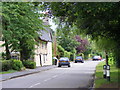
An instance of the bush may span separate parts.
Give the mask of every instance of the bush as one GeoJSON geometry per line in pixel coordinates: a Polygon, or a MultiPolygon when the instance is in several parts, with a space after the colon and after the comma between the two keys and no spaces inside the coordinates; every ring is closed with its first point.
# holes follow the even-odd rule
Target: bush
{"type": "Polygon", "coordinates": [[[23,65],[27,68],[33,69],[36,68],[36,63],[34,61],[28,60],[23,60],[23,65]]]}
{"type": "Polygon", "coordinates": [[[60,57],[64,57],[64,51],[65,51],[63,47],[59,45],[57,45],[57,55],[60,57]]]}
{"type": "Polygon", "coordinates": [[[12,69],[14,70],[18,70],[18,71],[22,70],[23,66],[22,61],[13,59],[12,62],[12,69]]]}
{"type": "Polygon", "coordinates": [[[11,69],[12,69],[12,61],[10,60],[3,60],[1,61],[0,62],[1,64],[2,62],[2,66],[0,71],[7,71],[11,69]]]}
{"type": "Polygon", "coordinates": [[[64,57],[66,57],[70,58],[70,54],[72,53],[65,51],[64,52],[64,57]]]}

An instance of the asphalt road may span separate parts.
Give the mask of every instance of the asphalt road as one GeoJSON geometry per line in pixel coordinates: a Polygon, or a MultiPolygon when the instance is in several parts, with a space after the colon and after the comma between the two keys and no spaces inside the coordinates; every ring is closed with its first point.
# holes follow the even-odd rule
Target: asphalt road
{"type": "Polygon", "coordinates": [[[96,65],[101,61],[86,61],[83,63],[71,63],[71,67],[64,66],[62,67],[55,68],[50,70],[44,71],[38,73],[25,76],[16,78],[10,80],[4,81],[2,83],[2,88],[89,88],[87,87],[91,86],[92,81],[93,77],[94,72],[95,74],[95,69],[96,65]]]}

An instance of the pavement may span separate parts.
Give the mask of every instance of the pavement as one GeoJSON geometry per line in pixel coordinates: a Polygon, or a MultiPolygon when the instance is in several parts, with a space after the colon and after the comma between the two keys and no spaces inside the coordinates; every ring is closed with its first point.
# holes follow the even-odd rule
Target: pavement
{"type": "Polygon", "coordinates": [[[38,67],[34,69],[28,69],[21,71],[16,72],[7,74],[2,74],[0,77],[0,82],[3,81],[4,81],[15,78],[24,76],[32,74],[42,72],[40,71],[44,71],[58,67],[55,65],[50,65],[46,66],[38,67]]]}

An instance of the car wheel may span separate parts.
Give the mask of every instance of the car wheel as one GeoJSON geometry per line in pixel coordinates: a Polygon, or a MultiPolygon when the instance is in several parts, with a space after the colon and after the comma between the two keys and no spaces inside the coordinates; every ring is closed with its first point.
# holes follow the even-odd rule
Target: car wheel
{"type": "Polygon", "coordinates": [[[70,65],[67,66],[70,67],[70,65]]]}
{"type": "Polygon", "coordinates": [[[58,67],[61,67],[61,65],[58,65],[58,67]]]}
{"type": "Polygon", "coordinates": [[[74,62],[77,63],[77,61],[74,62]]]}

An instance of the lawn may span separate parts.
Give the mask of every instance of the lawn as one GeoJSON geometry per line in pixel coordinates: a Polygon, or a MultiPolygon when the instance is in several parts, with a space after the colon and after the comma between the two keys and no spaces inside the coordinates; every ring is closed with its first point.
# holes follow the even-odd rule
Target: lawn
{"type": "Polygon", "coordinates": [[[95,83],[95,88],[118,88],[119,87],[120,89],[120,76],[119,78],[120,72],[117,71],[120,71],[120,69],[116,68],[115,65],[111,64],[110,67],[110,75],[111,79],[112,80],[108,81],[107,80],[103,78],[103,65],[105,65],[105,61],[101,62],[97,65],[96,70],[96,72],[95,76],[96,74],[95,83]]]}
{"type": "Polygon", "coordinates": [[[7,70],[9,71],[0,72],[0,74],[5,74],[17,72],[16,70],[7,70]]]}

